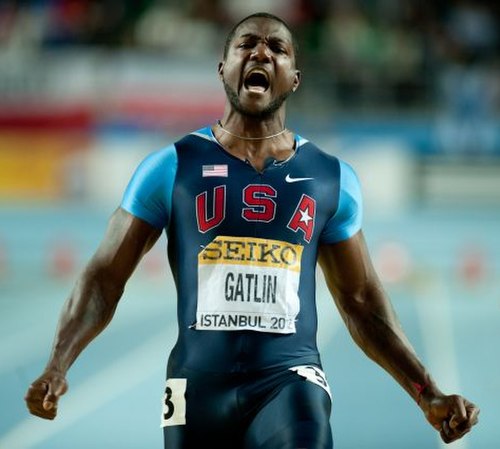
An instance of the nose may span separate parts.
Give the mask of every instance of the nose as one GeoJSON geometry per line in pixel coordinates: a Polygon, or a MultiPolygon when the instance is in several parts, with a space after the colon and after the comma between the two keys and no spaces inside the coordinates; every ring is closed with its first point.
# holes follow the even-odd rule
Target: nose
{"type": "Polygon", "coordinates": [[[251,58],[254,60],[260,61],[262,62],[266,62],[270,61],[271,55],[270,49],[269,49],[268,45],[264,42],[259,42],[254,48],[252,52],[251,58]]]}

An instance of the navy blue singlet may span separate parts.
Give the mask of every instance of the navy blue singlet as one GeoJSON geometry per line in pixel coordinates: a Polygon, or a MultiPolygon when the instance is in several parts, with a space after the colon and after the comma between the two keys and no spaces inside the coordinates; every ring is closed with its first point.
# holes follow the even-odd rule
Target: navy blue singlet
{"type": "Polygon", "coordinates": [[[319,244],[339,242],[353,236],[361,227],[361,195],[358,179],[350,166],[337,158],[327,154],[305,139],[296,136],[294,154],[285,161],[270,160],[262,172],[258,172],[249,164],[231,155],[220,146],[208,127],[188,135],[177,142],[148,156],[137,169],[125,192],[121,207],[135,216],[167,232],[169,260],[177,288],[179,336],[169,360],[169,372],[175,374],[180,368],[213,373],[244,373],[265,369],[309,364],[320,365],[316,342],[317,320],[315,300],[315,271],[319,244]]]}

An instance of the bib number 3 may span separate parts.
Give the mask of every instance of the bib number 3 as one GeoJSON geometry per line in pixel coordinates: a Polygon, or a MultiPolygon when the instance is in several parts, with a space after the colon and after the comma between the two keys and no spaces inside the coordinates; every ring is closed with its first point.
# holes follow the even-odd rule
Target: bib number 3
{"type": "Polygon", "coordinates": [[[161,421],[161,427],[180,425],[186,425],[186,404],[185,395],[187,383],[187,379],[176,378],[172,378],[166,380],[166,386],[163,401],[161,421]]]}

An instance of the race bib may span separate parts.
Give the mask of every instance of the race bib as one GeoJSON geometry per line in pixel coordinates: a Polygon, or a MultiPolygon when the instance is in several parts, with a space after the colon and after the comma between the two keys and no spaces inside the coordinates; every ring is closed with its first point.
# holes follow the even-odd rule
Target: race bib
{"type": "Polygon", "coordinates": [[[186,401],[185,396],[187,383],[187,379],[183,378],[169,378],[166,382],[165,392],[163,399],[161,421],[161,427],[181,425],[186,425],[186,401]]]}
{"type": "Polygon", "coordinates": [[[249,330],[285,334],[296,332],[295,321],[300,309],[298,292],[303,246],[281,241],[256,238],[218,236],[198,254],[198,295],[196,328],[206,330],[249,330]]]}

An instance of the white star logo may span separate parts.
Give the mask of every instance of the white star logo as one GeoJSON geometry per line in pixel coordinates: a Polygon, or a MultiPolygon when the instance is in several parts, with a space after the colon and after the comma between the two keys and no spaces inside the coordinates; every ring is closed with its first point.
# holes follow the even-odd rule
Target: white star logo
{"type": "Polygon", "coordinates": [[[306,225],[307,226],[312,219],[312,218],[308,213],[307,209],[305,210],[299,210],[299,211],[301,215],[300,222],[304,222],[306,225]]]}

